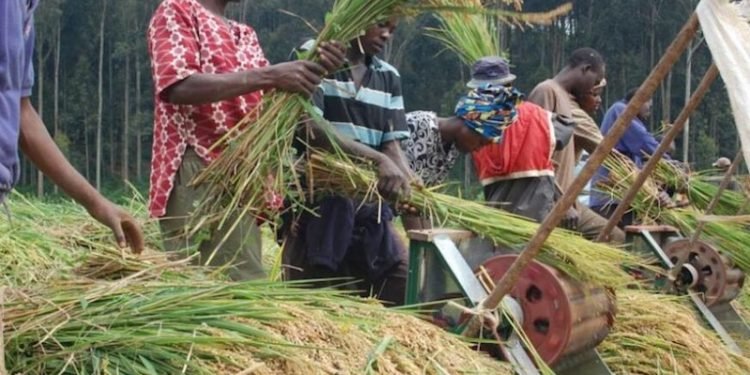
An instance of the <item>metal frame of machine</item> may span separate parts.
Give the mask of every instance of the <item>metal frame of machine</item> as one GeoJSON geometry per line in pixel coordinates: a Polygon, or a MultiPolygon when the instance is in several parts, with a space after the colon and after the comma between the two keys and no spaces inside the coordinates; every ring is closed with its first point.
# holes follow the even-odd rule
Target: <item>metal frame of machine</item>
{"type": "Polygon", "coordinates": [[[697,310],[708,324],[719,336],[728,348],[737,355],[743,353],[731,334],[750,340],[750,328],[730,302],[738,295],[744,281],[744,274],[735,268],[710,244],[700,241],[693,244],[681,236],[677,229],[669,226],[628,226],[626,230],[631,251],[655,255],[663,267],[677,277],[661,286],[671,291],[687,295],[697,310]],[[675,263],[682,264],[677,271],[675,263]]]}
{"type": "MultiPolygon", "coordinates": [[[[472,307],[478,306],[488,295],[488,291],[462,254],[456,243],[474,238],[471,232],[461,230],[435,229],[434,230],[410,231],[410,259],[406,300],[406,304],[421,304],[440,301],[442,299],[426,298],[422,294],[425,282],[427,258],[438,259],[441,269],[429,268],[430,272],[440,272],[446,270],[455,283],[465,301],[472,307]]],[[[554,364],[555,370],[557,374],[608,375],[612,373],[591,346],[573,347],[581,342],[575,335],[571,336],[572,329],[566,329],[565,333],[555,338],[551,347],[546,348],[547,352],[553,352],[559,357],[565,349],[564,358],[554,364]]],[[[526,351],[517,333],[507,324],[501,324],[505,329],[501,328],[505,333],[503,343],[498,349],[507,360],[512,363],[517,373],[523,375],[539,374],[537,367],[526,351]]],[[[512,295],[504,297],[502,304],[505,312],[513,315],[514,319],[527,330],[532,321],[524,323],[524,299],[512,295]]],[[[561,316],[572,317],[564,290],[571,290],[576,288],[568,287],[557,288],[550,286],[554,281],[541,288],[553,288],[558,296],[553,305],[564,305],[557,311],[561,316]],[[564,299],[566,303],[558,303],[564,299]]],[[[513,259],[503,259],[507,255],[489,259],[492,268],[505,268],[512,263],[513,259]]],[[[536,263],[536,267],[531,267],[532,272],[540,272],[550,278],[558,275],[549,267],[536,263]]],[[[587,322],[580,318],[559,320],[578,327],[585,327],[587,322]]],[[[454,308],[454,324],[466,317],[461,315],[464,310],[454,308]]],[[[595,339],[597,343],[605,336],[612,321],[609,321],[604,333],[600,332],[595,339]]],[[[592,305],[602,305],[600,300],[592,305]]],[[[549,308],[534,311],[550,311],[549,308]]],[[[491,275],[494,279],[499,275],[491,275]]],[[[568,285],[565,281],[561,285],[568,285]]]]}

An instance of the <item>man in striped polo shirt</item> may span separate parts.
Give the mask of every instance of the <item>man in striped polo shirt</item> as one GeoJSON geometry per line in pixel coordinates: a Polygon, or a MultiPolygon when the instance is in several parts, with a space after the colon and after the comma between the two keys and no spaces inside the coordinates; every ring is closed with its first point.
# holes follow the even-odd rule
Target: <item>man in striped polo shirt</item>
{"type": "MultiPolygon", "coordinates": [[[[339,277],[353,277],[359,281],[352,287],[366,294],[395,305],[403,303],[406,280],[406,252],[392,225],[393,211],[388,205],[366,204],[342,196],[330,196],[318,200],[316,206],[317,215],[306,212],[297,217],[287,231],[284,252],[285,275],[287,279],[315,279],[339,277]]],[[[379,163],[381,179],[378,189],[393,198],[401,194],[408,194],[408,177],[412,176],[400,146],[400,141],[408,137],[399,72],[394,67],[376,57],[391,37],[396,25],[395,19],[370,27],[364,35],[352,41],[347,51],[348,65],[324,80],[312,98],[319,114],[333,125],[338,135],[354,140],[363,148],[359,154],[372,160],[387,159],[386,163],[379,163]],[[383,175],[400,174],[400,178],[382,180],[383,175]],[[392,169],[384,174],[383,168],[392,169]]],[[[303,50],[313,45],[302,45],[303,50]]]]}

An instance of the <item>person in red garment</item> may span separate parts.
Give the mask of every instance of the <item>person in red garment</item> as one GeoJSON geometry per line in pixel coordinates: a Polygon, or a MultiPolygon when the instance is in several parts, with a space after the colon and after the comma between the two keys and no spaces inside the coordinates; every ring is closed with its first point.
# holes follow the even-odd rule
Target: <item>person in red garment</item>
{"type": "Polygon", "coordinates": [[[191,214],[206,190],[206,186],[194,186],[189,183],[209,163],[218,157],[221,151],[211,147],[246,115],[258,109],[264,90],[282,90],[310,96],[316,89],[322,77],[337,70],[344,62],[344,48],[335,42],[319,45],[321,62],[299,61],[270,64],[264,54],[255,31],[252,27],[228,19],[223,15],[230,0],[164,0],[157,8],[151,19],[147,35],[155,93],[154,131],[150,179],[149,208],[151,216],[158,217],[166,251],[199,251],[197,262],[214,266],[228,266],[228,275],[235,280],[260,278],[265,276],[261,261],[260,232],[254,218],[248,216],[230,233],[223,229],[192,235],[189,225],[191,214]]]}
{"type": "Polygon", "coordinates": [[[504,67],[506,79],[494,84],[482,84],[460,102],[456,112],[466,118],[465,112],[477,112],[476,117],[501,122],[504,128],[501,141],[483,147],[473,153],[473,158],[480,182],[484,188],[485,200],[491,205],[539,222],[548,214],[554,204],[555,192],[555,172],[552,160],[553,151],[562,149],[568,142],[572,134],[572,127],[563,122],[554,114],[533,103],[523,100],[523,94],[513,88],[515,76],[510,73],[507,62],[500,60],[493,63],[504,67]]]}

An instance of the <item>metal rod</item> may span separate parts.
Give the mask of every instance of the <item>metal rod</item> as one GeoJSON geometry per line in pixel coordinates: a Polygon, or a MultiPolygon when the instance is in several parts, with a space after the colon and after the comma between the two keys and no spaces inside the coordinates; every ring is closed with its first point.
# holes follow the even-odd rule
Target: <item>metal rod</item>
{"type": "MultiPolygon", "coordinates": [[[[699,22],[697,16],[693,13],[680,32],[633,97],[622,115],[615,123],[612,129],[595,150],[582,170],[542,223],[535,235],[530,241],[522,252],[499,281],[493,291],[479,307],[481,313],[483,309],[495,310],[504,297],[508,294],[525,268],[532,262],[551,233],[557,226],[568,210],[576,200],[578,195],[624,133],[631,121],[636,115],[642,106],[652,95],[692,40],[699,29],[699,22]]],[[[476,335],[482,325],[482,320],[472,319],[463,334],[469,336],[476,335]]]]}
{"type": "Polygon", "coordinates": [[[598,242],[603,242],[607,240],[612,231],[617,225],[630,206],[639,191],[645,182],[655,169],[663,156],[668,150],[672,142],[683,129],[691,115],[700,104],[713,83],[719,75],[718,69],[716,65],[712,64],[704,76],[699,86],[690,98],[688,102],[679,115],[674,124],[665,135],[660,144],[648,161],[643,167],[633,183],[623,197],[605,226],[599,234],[596,240],[598,242]]]}

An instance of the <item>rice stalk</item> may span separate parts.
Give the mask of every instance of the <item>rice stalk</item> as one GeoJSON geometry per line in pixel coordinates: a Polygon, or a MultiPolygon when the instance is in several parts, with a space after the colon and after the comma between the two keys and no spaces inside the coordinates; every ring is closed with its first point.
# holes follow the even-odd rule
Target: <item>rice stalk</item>
{"type": "MultiPolygon", "coordinates": [[[[648,179],[637,195],[631,206],[632,210],[645,222],[652,221],[674,226],[687,236],[693,233],[697,227],[699,220],[703,220],[703,213],[696,208],[676,209],[664,209],[658,205],[658,184],[652,179],[648,179]]],[[[750,235],[745,226],[746,222],[708,220],[705,224],[700,238],[716,245],[719,251],[729,257],[737,267],[746,272],[750,272],[750,253],[745,246],[750,243],[750,235]]],[[[640,171],[630,160],[623,156],[611,155],[604,163],[609,173],[609,181],[596,187],[615,200],[620,199],[630,187],[636,176],[640,171]]]]}
{"type": "Polygon", "coordinates": [[[268,282],[225,283],[214,281],[175,283],[133,279],[113,283],[81,280],[47,285],[43,288],[7,290],[3,315],[6,362],[9,373],[40,374],[78,374],[83,373],[122,374],[234,374],[254,368],[261,374],[308,374],[327,369],[349,372],[361,371],[368,363],[364,348],[376,346],[384,337],[391,337],[389,344],[378,348],[378,373],[410,374],[415,372],[401,367],[403,363],[426,368],[434,361],[454,374],[474,365],[484,370],[510,373],[507,365],[475,353],[466,344],[431,325],[405,313],[392,311],[333,290],[297,289],[294,285],[268,282]],[[455,355],[435,356],[438,350],[445,350],[455,355]]]}
{"type": "MultiPolygon", "coordinates": [[[[705,173],[685,173],[676,166],[667,161],[661,160],[654,172],[654,179],[680,191],[685,191],[691,204],[699,210],[705,210],[718,192],[719,186],[709,181],[705,173]]],[[[725,189],[722,194],[714,210],[713,214],[724,215],[733,215],[746,214],[750,213],[750,205],[747,204],[748,200],[747,196],[741,192],[725,189]]]]}
{"type": "MultiPolygon", "coordinates": [[[[501,49],[500,36],[497,19],[489,15],[475,14],[462,14],[450,12],[438,12],[436,16],[439,22],[439,28],[427,28],[427,35],[439,41],[449,50],[457,54],[462,62],[468,66],[483,57],[490,56],[503,56],[507,55],[501,49]]],[[[467,6],[482,7],[481,0],[460,0],[467,6]]],[[[442,0],[446,5],[452,1],[442,0]]]]}
{"type": "MultiPolygon", "coordinates": [[[[404,201],[417,208],[438,227],[452,226],[468,229],[492,241],[495,245],[514,248],[521,247],[532,238],[538,228],[539,224],[522,217],[494,208],[488,207],[480,203],[438,193],[435,188],[426,188],[419,186],[413,186],[413,193],[404,201]]],[[[588,281],[608,286],[622,286],[633,282],[632,277],[620,267],[627,266],[643,266],[653,270],[647,261],[623,250],[601,243],[590,242],[576,233],[556,229],[546,242],[539,257],[540,261],[557,268],[579,281],[588,281]]],[[[378,199],[374,186],[376,178],[372,170],[365,165],[344,161],[332,155],[314,154],[308,166],[308,174],[314,176],[316,182],[315,189],[322,193],[344,194],[348,196],[373,199],[378,199]]]]}
{"type": "Polygon", "coordinates": [[[597,349],[607,364],[615,373],[648,375],[653,374],[738,374],[750,372],[750,362],[747,358],[731,354],[716,335],[703,326],[683,297],[661,295],[639,290],[619,290],[617,294],[617,304],[618,310],[613,330],[597,349]]]}

